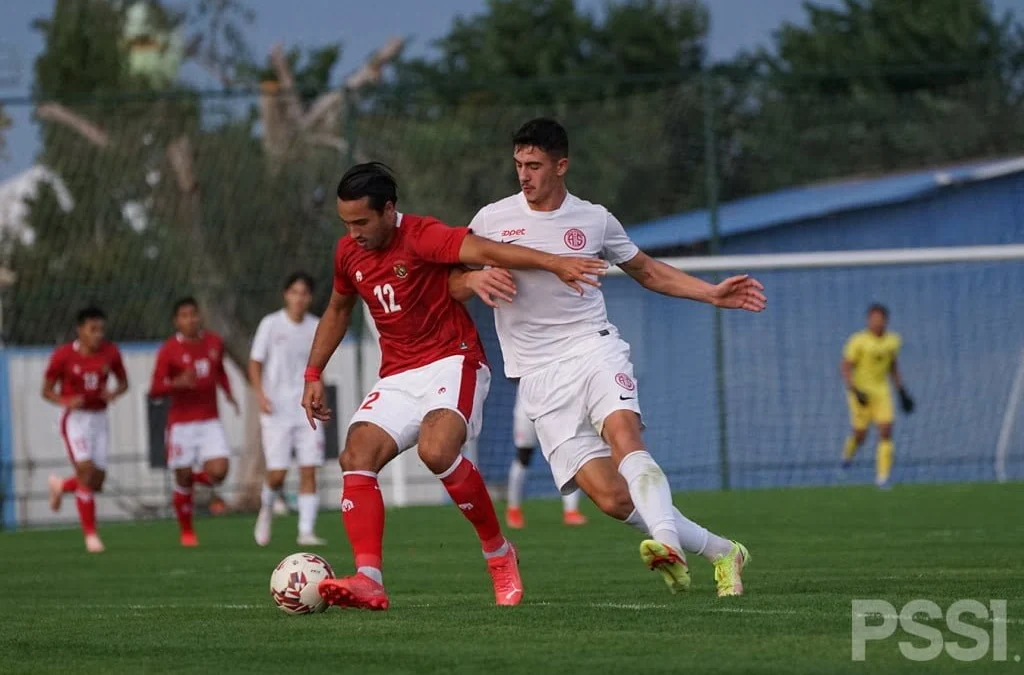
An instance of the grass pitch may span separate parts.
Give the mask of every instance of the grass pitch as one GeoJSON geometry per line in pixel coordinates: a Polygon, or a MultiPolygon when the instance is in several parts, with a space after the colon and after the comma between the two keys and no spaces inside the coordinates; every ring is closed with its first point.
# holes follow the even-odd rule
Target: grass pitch
{"type": "MultiPolygon", "coordinates": [[[[495,608],[483,560],[470,527],[453,507],[415,508],[388,512],[384,570],[393,608],[384,614],[331,609],[323,615],[291,617],[273,607],[267,589],[272,568],[294,550],[295,519],[277,518],[272,546],[259,550],[251,540],[251,517],[199,520],[200,549],[181,550],[173,521],[100,526],[108,551],[99,557],[85,554],[77,530],[0,533],[3,572],[0,593],[0,672],[7,673],[439,673],[705,673],[1024,672],[1024,588],[1024,485],[1005,485],[900,486],[887,494],[863,487],[684,494],[675,501],[692,518],[747,544],[755,560],[745,575],[747,596],[720,600],[714,596],[711,565],[691,555],[694,586],[689,594],[674,597],[639,561],[637,534],[590,509],[591,525],[576,529],[562,528],[556,502],[532,502],[527,505],[528,528],[513,537],[520,551],[527,595],[519,608],[495,608]],[[944,608],[959,598],[1008,600],[1007,661],[957,662],[945,653],[927,664],[901,657],[898,641],[924,642],[905,633],[867,645],[867,663],[851,662],[851,602],[853,598],[884,598],[898,608],[913,598],[928,598],[944,608]]],[[[323,552],[341,575],[352,567],[337,513],[324,513],[318,530],[332,542],[323,552]]]]}

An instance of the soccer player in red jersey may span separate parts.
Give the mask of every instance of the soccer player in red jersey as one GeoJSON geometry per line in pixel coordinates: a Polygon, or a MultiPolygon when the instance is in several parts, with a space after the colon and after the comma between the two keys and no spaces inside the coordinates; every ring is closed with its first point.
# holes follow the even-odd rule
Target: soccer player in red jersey
{"type": "Polygon", "coordinates": [[[176,484],[172,502],[180,525],[182,546],[190,547],[199,545],[192,524],[193,483],[217,486],[224,480],[229,468],[229,450],[223,427],[219,419],[217,400],[217,387],[222,388],[237,414],[238,406],[233,396],[223,362],[223,340],[215,333],[203,330],[197,302],[190,297],[179,300],[174,306],[173,317],[177,333],[166,341],[159,350],[149,393],[150,397],[171,397],[166,436],[168,467],[174,471],[176,484]],[[202,470],[198,472],[193,470],[201,462],[202,470]]]}
{"type": "Polygon", "coordinates": [[[128,390],[128,380],[120,352],[114,344],[105,340],[105,314],[99,308],[91,307],[80,311],[77,316],[75,341],[61,346],[54,351],[45,372],[42,397],[64,408],[60,420],[61,437],[75,470],[75,475],[64,480],[52,474],[49,478],[50,506],[55,512],[59,510],[64,493],[74,493],[87,550],[91,553],[103,552],[104,546],[97,533],[94,494],[102,490],[106,473],[109,437],[107,405],[128,390]],[[114,375],[118,385],[111,391],[107,385],[110,373],[114,375]]]}
{"type": "Polygon", "coordinates": [[[335,257],[334,289],[327,309],[318,324],[305,375],[303,406],[312,425],[331,416],[324,403],[321,372],[345,334],[357,296],[365,299],[379,333],[382,356],[380,379],[351,420],[340,461],[343,471],[342,517],[355,559],[356,575],[320,582],[320,594],[331,604],[383,611],[390,603],[381,578],[384,505],[377,478],[378,472],[401,452],[417,444],[421,460],[440,479],[451,498],[477,532],[492,580],[497,605],[518,605],[523,594],[515,548],[504,537],[484,481],[474,464],[460,454],[462,445],[479,433],[490,376],[480,338],[465,307],[449,294],[449,274],[455,264],[547,269],[578,291],[604,271],[604,262],[546,254],[512,245],[486,241],[461,228],[450,228],[434,218],[397,213],[397,184],[385,166],[371,162],[352,167],[339,182],[337,210],[349,233],[338,241],[335,257]]]}

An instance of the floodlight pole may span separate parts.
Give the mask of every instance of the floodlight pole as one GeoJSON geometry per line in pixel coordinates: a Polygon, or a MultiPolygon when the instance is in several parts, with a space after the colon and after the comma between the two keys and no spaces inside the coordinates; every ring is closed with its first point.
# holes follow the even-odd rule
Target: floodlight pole
{"type": "MultiPolygon", "coordinates": [[[[709,251],[711,255],[720,255],[720,235],[718,206],[719,192],[717,165],[716,139],[714,125],[714,101],[711,90],[713,77],[705,73],[702,84],[704,108],[704,133],[707,205],[709,217],[709,251]]],[[[715,307],[713,317],[713,339],[718,440],[719,467],[721,488],[728,491],[731,486],[728,438],[725,363],[724,331],[722,309],[715,307]]],[[[712,277],[713,282],[718,282],[722,278],[716,272],[712,277]]]]}

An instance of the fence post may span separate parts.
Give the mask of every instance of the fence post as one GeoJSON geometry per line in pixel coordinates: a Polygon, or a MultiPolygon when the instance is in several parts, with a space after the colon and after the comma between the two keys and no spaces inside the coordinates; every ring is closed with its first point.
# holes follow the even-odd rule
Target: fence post
{"type": "MultiPolygon", "coordinates": [[[[712,76],[705,74],[702,82],[704,109],[704,146],[706,177],[707,203],[709,218],[709,247],[711,255],[718,255],[720,251],[720,239],[718,201],[719,186],[718,182],[714,106],[714,98],[712,94],[712,76]]],[[[731,486],[727,421],[727,408],[725,378],[725,357],[722,310],[715,307],[713,317],[713,341],[717,416],[719,467],[721,486],[723,490],[729,490],[731,486]]],[[[721,277],[717,271],[712,278],[714,282],[720,281],[721,277]]]]}

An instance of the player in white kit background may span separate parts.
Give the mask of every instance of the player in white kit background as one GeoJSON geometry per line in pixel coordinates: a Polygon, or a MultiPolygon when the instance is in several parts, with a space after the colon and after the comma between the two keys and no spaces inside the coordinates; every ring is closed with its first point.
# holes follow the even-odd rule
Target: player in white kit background
{"type": "Polygon", "coordinates": [[[300,472],[300,486],[297,501],[299,516],[297,543],[302,546],[319,546],[327,543],[315,535],[315,524],[319,507],[316,479],[316,471],[324,462],[324,431],[322,427],[314,429],[308,424],[301,403],[304,386],[302,373],[309,355],[318,321],[316,317],[308,312],[313,298],[314,284],[312,277],[301,271],[288,276],[283,289],[284,308],[264,317],[259,324],[252,346],[248,368],[249,378],[259,403],[262,440],[267,472],[261,495],[261,506],[254,531],[254,537],[258,545],[265,546],[270,543],[275,501],[279,499],[293,455],[300,472]]]}
{"type": "MultiPolygon", "coordinates": [[[[534,425],[524,411],[520,397],[517,392],[513,412],[513,442],[515,454],[510,466],[507,487],[506,523],[511,529],[523,529],[526,523],[522,507],[527,471],[535,450],[539,443],[534,425]]],[[[568,494],[562,496],[563,510],[563,523],[568,526],[580,526],[586,524],[587,520],[579,510],[580,491],[576,490],[568,494]]]]}
{"type": "MultiPolygon", "coordinates": [[[[712,533],[683,516],[674,506],[667,477],[643,445],[638,389],[628,346],[608,319],[603,295],[598,287],[584,287],[582,298],[550,276],[527,270],[512,271],[517,291],[514,300],[495,309],[495,320],[507,377],[519,380],[519,394],[525,415],[534,422],[542,451],[563,494],[580,487],[605,513],[650,535],[639,547],[646,566],[661,573],[673,593],[689,588],[690,578],[683,551],[701,554],[714,564],[718,596],[742,594],[741,572],[750,559],[746,547],[712,533]]],[[[630,240],[619,221],[604,208],[568,193],[564,180],[569,167],[569,144],[566,130],[555,120],[541,118],[523,124],[513,139],[514,162],[522,192],[482,208],[469,226],[479,236],[564,256],[593,256],[619,266],[644,287],[665,295],[699,301],[719,307],[760,312],[766,303],[762,284],[747,276],[735,276],[713,286],[646,255],[630,240]]]]}

